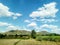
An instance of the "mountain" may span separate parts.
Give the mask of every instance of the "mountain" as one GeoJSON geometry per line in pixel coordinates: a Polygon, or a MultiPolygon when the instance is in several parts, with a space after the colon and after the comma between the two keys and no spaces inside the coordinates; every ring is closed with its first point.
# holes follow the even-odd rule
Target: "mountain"
{"type": "Polygon", "coordinates": [[[51,33],[46,31],[42,31],[37,33],[39,35],[44,35],[49,34],[51,33]]]}
{"type": "MultiPolygon", "coordinates": [[[[31,31],[21,30],[12,30],[5,32],[2,34],[13,35],[17,35],[15,34],[19,35],[22,34],[22,35],[26,34],[30,35],[31,33],[31,31]]],[[[51,34],[49,32],[45,31],[40,31],[42,32],[37,32],[38,35],[40,35],[51,34]]]]}
{"type": "Polygon", "coordinates": [[[30,31],[22,30],[11,30],[3,33],[4,34],[11,35],[15,35],[15,34],[19,35],[22,34],[22,35],[26,34],[30,34],[30,31]]]}

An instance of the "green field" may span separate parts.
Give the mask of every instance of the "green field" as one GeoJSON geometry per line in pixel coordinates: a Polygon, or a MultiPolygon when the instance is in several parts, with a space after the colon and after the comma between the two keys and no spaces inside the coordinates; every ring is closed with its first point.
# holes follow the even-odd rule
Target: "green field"
{"type": "Polygon", "coordinates": [[[56,42],[48,41],[37,41],[33,39],[23,40],[24,39],[19,40],[21,39],[0,39],[0,45],[60,45],[60,42],[56,42]]]}

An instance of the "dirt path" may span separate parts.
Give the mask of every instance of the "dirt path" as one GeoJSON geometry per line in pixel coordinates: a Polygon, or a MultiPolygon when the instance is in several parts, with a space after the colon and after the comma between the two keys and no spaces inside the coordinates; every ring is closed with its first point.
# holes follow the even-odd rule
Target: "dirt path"
{"type": "Polygon", "coordinates": [[[23,40],[19,41],[16,45],[60,45],[60,43],[59,42],[55,43],[57,42],[47,41],[37,41],[33,39],[29,39],[27,40],[23,40]]]}
{"type": "Polygon", "coordinates": [[[14,45],[16,45],[22,40],[18,40],[20,41],[15,42],[14,45]]]}

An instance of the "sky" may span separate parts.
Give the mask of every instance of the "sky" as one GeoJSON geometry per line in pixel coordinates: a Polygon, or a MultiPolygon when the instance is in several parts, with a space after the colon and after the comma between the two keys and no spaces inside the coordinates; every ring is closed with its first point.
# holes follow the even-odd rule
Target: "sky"
{"type": "Polygon", "coordinates": [[[60,0],[0,0],[0,32],[3,32],[11,30],[25,30],[30,31],[34,29],[38,32],[39,31],[45,31],[53,33],[59,33],[60,35],[60,0]]]}

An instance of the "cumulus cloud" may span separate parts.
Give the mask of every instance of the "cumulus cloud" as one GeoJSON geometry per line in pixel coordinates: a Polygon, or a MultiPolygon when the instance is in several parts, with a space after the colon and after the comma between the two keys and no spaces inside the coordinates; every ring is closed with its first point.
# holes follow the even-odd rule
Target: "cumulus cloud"
{"type": "Polygon", "coordinates": [[[11,25],[9,26],[5,29],[10,30],[19,30],[21,28],[13,25],[11,25]]]}
{"type": "Polygon", "coordinates": [[[13,17],[16,17],[21,16],[23,15],[19,13],[17,13],[11,12],[9,8],[10,7],[5,6],[4,4],[0,3],[0,17],[4,16],[5,17],[12,17],[15,19],[18,19],[13,17]]]}
{"type": "Polygon", "coordinates": [[[43,18],[42,19],[38,18],[40,19],[34,18],[32,19],[31,20],[31,21],[35,21],[39,22],[46,23],[58,22],[58,20],[53,18],[49,19],[43,18]]]}
{"type": "Polygon", "coordinates": [[[21,14],[20,13],[16,13],[15,16],[21,16],[21,14]]]}
{"type": "Polygon", "coordinates": [[[30,27],[36,27],[38,25],[34,22],[29,23],[27,26],[30,27]]]}
{"type": "Polygon", "coordinates": [[[0,27],[7,27],[4,29],[9,30],[14,30],[18,29],[19,31],[20,27],[19,26],[15,26],[15,25],[4,22],[0,22],[0,27]]]}
{"type": "Polygon", "coordinates": [[[18,18],[16,17],[15,15],[13,18],[14,20],[18,18]]]}
{"type": "Polygon", "coordinates": [[[52,25],[45,24],[40,27],[42,28],[54,28],[58,26],[52,25]]]}
{"type": "Polygon", "coordinates": [[[56,22],[59,20],[51,19],[42,19],[38,21],[41,21],[43,23],[47,23],[56,22]]]}
{"type": "Polygon", "coordinates": [[[7,26],[11,25],[11,24],[4,22],[0,22],[0,26],[7,26]]]}
{"type": "Polygon", "coordinates": [[[47,17],[45,18],[50,17],[54,17],[52,18],[56,17],[56,13],[58,12],[58,8],[57,10],[56,5],[58,3],[55,2],[50,2],[52,3],[44,4],[43,7],[38,8],[38,10],[37,11],[33,11],[30,15],[30,17],[34,18],[41,17],[39,18],[44,18],[47,17]]]}
{"type": "Polygon", "coordinates": [[[30,23],[30,20],[23,20],[25,21],[23,22],[30,23]]]}
{"type": "Polygon", "coordinates": [[[39,29],[42,31],[48,31],[49,33],[49,31],[53,33],[59,33],[60,32],[60,28],[58,26],[54,25],[53,25],[43,24],[45,25],[41,25],[39,29]],[[48,30],[49,29],[51,30],[48,30]]]}

